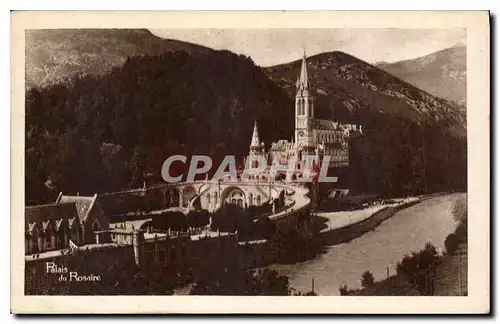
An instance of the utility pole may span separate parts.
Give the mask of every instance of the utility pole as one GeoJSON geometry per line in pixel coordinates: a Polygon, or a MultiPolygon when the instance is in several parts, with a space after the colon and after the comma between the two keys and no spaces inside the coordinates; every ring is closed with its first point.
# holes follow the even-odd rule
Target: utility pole
{"type": "Polygon", "coordinates": [[[312,277],[312,292],[314,293],[315,288],[314,285],[314,277],[312,277]]]}
{"type": "Polygon", "coordinates": [[[386,291],[386,295],[388,295],[388,286],[389,272],[389,268],[390,267],[386,266],[386,282],[385,287],[386,291]]]}
{"type": "Polygon", "coordinates": [[[424,129],[424,128],[423,124],[418,123],[420,124],[421,133],[422,151],[422,159],[423,169],[424,193],[427,193],[427,189],[426,172],[426,165],[425,148],[424,129]]]}
{"type": "Polygon", "coordinates": [[[459,296],[462,296],[461,278],[461,274],[460,259],[460,245],[457,250],[458,250],[458,255],[457,253],[458,259],[458,286],[459,296]]]}

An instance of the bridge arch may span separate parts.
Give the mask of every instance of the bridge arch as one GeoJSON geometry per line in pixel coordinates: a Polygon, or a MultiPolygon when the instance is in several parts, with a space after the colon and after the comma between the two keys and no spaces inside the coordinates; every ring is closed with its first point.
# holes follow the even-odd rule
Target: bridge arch
{"type": "Polygon", "coordinates": [[[165,207],[169,208],[174,207],[179,207],[179,203],[180,193],[177,187],[169,187],[167,188],[166,188],[164,193],[165,199],[165,207]]]}
{"type": "Polygon", "coordinates": [[[197,196],[197,192],[193,185],[188,185],[179,190],[181,191],[181,198],[180,207],[187,208],[190,206],[190,203],[192,199],[196,196],[197,196]]]}
{"type": "Polygon", "coordinates": [[[245,192],[240,188],[236,186],[230,186],[222,191],[221,196],[221,202],[224,204],[235,204],[243,208],[247,207],[246,206],[245,202],[247,201],[245,192]]]}
{"type": "Polygon", "coordinates": [[[189,202],[189,206],[188,206],[190,210],[202,210],[201,199],[199,195],[194,195],[189,202]]]}

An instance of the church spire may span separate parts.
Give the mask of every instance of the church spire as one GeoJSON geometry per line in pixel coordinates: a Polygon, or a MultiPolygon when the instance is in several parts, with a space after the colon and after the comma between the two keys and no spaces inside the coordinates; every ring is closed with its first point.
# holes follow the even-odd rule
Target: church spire
{"type": "Polygon", "coordinates": [[[308,90],[308,76],[307,71],[306,54],[304,49],[304,52],[302,60],[301,70],[299,79],[297,83],[297,87],[301,90],[308,90]]]}
{"type": "Polygon", "coordinates": [[[256,120],[254,123],[254,127],[253,132],[252,139],[251,143],[250,148],[255,148],[260,147],[260,144],[258,132],[256,120]]]}

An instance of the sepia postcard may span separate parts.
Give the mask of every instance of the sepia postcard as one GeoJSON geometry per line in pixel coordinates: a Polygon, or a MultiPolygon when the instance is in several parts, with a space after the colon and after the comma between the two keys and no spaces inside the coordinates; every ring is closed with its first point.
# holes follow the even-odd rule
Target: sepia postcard
{"type": "Polygon", "coordinates": [[[490,200],[489,181],[490,49],[489,12],[12,12],[12,77],[11,312],[18,314],[49,313],[196,313],[455,314],[490,313],[490,200]]]}

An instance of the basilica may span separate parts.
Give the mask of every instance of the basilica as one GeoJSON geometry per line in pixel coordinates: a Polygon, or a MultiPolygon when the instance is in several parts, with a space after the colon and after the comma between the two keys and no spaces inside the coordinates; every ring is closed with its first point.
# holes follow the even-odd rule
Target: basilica
{"type": "Polygon", "coordinates": [[[279,140],[271,144],[270,150],[266,152],[264,143],[259,141],[258,129],[256,121],[255,123],[250,146],[249,155],[252,159],[264,158],[274,164],[287,165],[292,158],[296,161],[296,170],[301,170],[305,165],[305,157],[313,155],[321,160],[326,156],[330,156],[329,167],[336,168],[349,166],[349,139],[355,136],[361,136],[363,132],[361,125],[349,124],[345,124],[332,120],[323,120],[315,118],[315,103],[314,90],[309,81],[307,69],[306,56],[304,52],[300,73],[296,85],[295,110],[295,125],[294,138],[292,141],[284,140],[279,140]]]}

